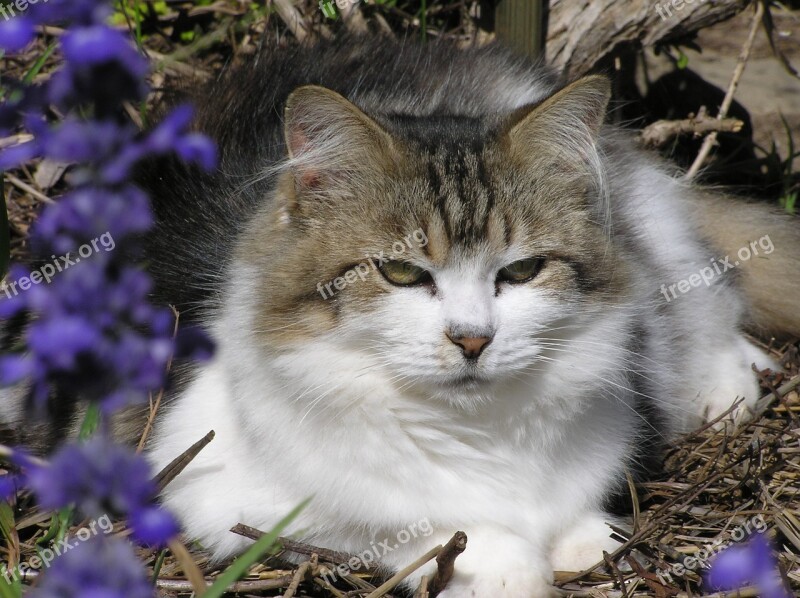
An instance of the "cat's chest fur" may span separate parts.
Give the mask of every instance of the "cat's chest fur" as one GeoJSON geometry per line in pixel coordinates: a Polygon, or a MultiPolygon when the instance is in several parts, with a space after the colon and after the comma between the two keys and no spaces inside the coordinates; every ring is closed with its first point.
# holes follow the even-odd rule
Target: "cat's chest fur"
{"type": "MultiPolygon", "coordinates": [[[[257,346],[255,316],[249,307],[257,298],[257,289],[243,281],[230,291],[230,304],[214,329],[219,345],[215,362],[205,367],[160,421],[151,457],[160,467],[212,428],[217,435],[164,496],[168,506],[209,533],[203,539],[221,556],[242,546],[242,540],[224,531],[239,522],[269,529],[278,513],[311,496],[315,498],[296,527],[314,526],[319,543],[359,548],[364,529],[388,530],[427,518],[446,531],[485,520],[527,536],[547,538],[563,519],[601,502],[623,478],[628,462],[637,458],[623,429],[639,426],[634,390],[618,369],[631,358],[624,344],[636,315],[622,310],[594,318],[592,331],[578,335],[584,350],[566,355],[561,348],[551,354],[557,366],[525,373],[479,389],[452,389],[408,383],[386,371],[365,346],[343,351],[331,335],[323,335],[296,349],[276,354],[257,346]],[[462,393],[475,404],[469,409],[454,409],[441,395],[462,393]],[[591,382],[598,378],[609,384],[605,390],[591,382]],[[608,342],[619,336],[619,348],[608,342]]],[[[251,279],[245,266],[235,270],[238,281],[251,279]]]]}

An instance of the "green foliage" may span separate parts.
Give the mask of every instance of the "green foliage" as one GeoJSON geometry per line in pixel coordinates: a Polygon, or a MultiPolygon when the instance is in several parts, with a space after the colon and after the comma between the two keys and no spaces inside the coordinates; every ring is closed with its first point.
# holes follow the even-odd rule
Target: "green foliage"
{"type": "MultiPolygon", "coordinates": [[[[0,532],[6,545],[10,547],[14,545],[15,541],[15,521],[13,509],[8,503],[0,500],[0,532]]],[[[22,595],[22,587],[21,580],[17,579],[13,579],[12,575],[7,576],[12,580],[8,581],[4,576],[6,572],[6,564],[0,565],[0,598],[20,598],[22,595]]]]}
{"type": "Polygon", "coordinates": [[[778,201],[782,208],[791,214],[797,213],[797,201],[800,196],[800,173],[796,172],[794,166],[795,159],[800,156],[800,152],[796,148],[791,128],[782,113],[781,118],[786,135],[787,143],[787,158],[782,158],[774,140],[769,151],[757,146],[758,150],[766,155],[763,160],[765,173],[770,180],[779,180],[783,190],[778,201]]]}
{"type": "MultiPolygon", "coordinates": [[[[169,6],[165,0],[157,0],[145,2],[142,0],[117,0],[117,8],[112,16],[112,24],[119,26],[125,26],[129,21],[138,22],[142,21],[150,14],[154,14],[158,16],[163,16],[169,13],[169,6]]],[[[210,4],[209,0],[199,0],[197,4],[201,5],[210,4]]]]}
{"type": "Polygon", "coordinates": [[[242,577],[252,565],[265,555],[276,550],[279,546],[279,537],[281,533],[300,513],[309,503],[311,499],[306,499],[274,527],[271,531],[260,538],[243,554],[234,561],[216,580],[203,595],[204,598],[219,598],[223,596],[230,585],[242,577]]]}
{"type": "Polygon", "coordinates": [[[784,196],[780,199],[780,204],[788,213],[793,215],[796,214],[796,204],[798,197],[798,192],[796,191],[784,196]]]}

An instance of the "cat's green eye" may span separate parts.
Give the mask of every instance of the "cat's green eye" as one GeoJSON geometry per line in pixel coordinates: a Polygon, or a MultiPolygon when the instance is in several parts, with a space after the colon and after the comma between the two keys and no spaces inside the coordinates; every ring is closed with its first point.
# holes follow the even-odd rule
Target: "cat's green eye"
{"type": "Polygon", "coordinates": [[[498,274],[498,281],[507,282],[514,284],[519,284],[527,282],[533,279],[541,270],[545,261],[541,258],[526,258],[528,259],[519,260],[501,269],[498,274]]]}
{"type": "Polygon", "coordinates": [[[387,261],[380,266],[380,270],[384,277],[391,283],[400,286],[409,286],[427,283],[431,280],[431,276],[428,271],[407,262],[399,261],[387,261]]]}

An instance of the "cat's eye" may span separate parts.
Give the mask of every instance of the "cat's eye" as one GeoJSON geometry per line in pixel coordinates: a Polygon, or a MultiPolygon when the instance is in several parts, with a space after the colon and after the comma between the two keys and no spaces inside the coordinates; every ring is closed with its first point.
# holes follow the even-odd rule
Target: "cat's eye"
{"type": "Polygon", "coordinates": [[[387,261],[380,266],[380,271],[385,278],[391,283],[400,286],[409,286],[423,284],[431,281],[431,274],[426,270],[404,261],[387,261]]]}
{"type": "Polygon", "coordinates": [[[515,262],[501,269],[498,274],[498,281],[506,282],[514,284],[521,284],[532,280],[541,270],[544,264],[544,259],[540,258],[527,258],[515,262]]]}

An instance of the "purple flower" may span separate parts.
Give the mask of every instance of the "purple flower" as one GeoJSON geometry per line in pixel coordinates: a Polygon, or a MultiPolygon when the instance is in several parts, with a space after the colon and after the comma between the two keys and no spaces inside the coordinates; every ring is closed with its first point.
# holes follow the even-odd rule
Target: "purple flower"
{"type": "MultiPolygon", "coordinates": [[[[140,133],[124,114],[124,104],[146,98],[148,64],[125,34],[106,25],[113,4],[108,0],[50,0],[29,5],[25,15],[8,24],[0,23],[0,46],[13,50],[21,49],[32,39],[35,24],[58,24],[66,29],[60,40],[64,66],[41,86],[7,80],[8,100],[0,108],[0,136],[25,130],[34,140],[0,151],[0,169],[14,168],[39,156],[75,164],[70,173],[71,190],[41,213],[29,236],[34,260],[28,268],[12,267],[4,297],[0,297],[0,319],[25,315],[29,323],[22,336],[26,350],[0,357],[0,384],[9,385],[28,380],[28,404],[41,410],[63,395],[99,403],[102,415],[98,435],[84,444],[69,444],[58,450],[46,466],[19,457],[20,474],[0,478],[0,494],[10,494],[22,483],[32,490],[44,510],[74,505],[87,516],[127,515],[136,540],[160,547],[179,532],[174,518],[154,503],[156,489],[144,459],[112,441],[108,428],[112,412],[133,402],[146,400],[148,394],[164,386],[170,356],[209,358],[214,347],[198,328],[182,332],[173,340],[174,317],[169,309],[151,304],[152,280],[136,263],[141,254],[141,240],[155,222],[148,197],[128,181],[135,165],[147,157],[172,153],[209,170],[216,165],[216,150],[208,138],[191,131],[192,110],[180,106],[150,133],[140,133]],[[53,105],[65,117],[53,125],[53,105]]],[[[97,537],[57,558],[31,595],[35,597],[135,598],[154,595],[128,543],[97,537]]]]}
{"type": "Polygon", "coordinates": [[[62,48],[64,57],[67,61],[86,66],[106,63],[113,61],[119,61],[125,70],[142,79],[148,72],[147,62],[142,58],[131,44],[127,36],[121,32],[103,25],[93,25],[91,26],[75,28],[65,34],[62,40],[62,48]]]}
{"type": "Polygon", "coordinates": [[[31,242],[34,249],[42,255],[55,254],[60,255],[76,251],[80,245],[97,238],[98,250],[94,252],[94,258],[110,250],[111,243],[122,242],[127,236],[144,234],[152,225],[153,221],[149,199],[141,190],[132,186],[127,186],[111,191],[87,187],[71,192],[42,214],[31,231],[31,242]],[[110,236],[98,238],[105,234],[110,236]],[[100,241],[105,243],[101,248],[100,241]]]}
{"type": "Polygon", "coordinates": [[[0,478],[0,501],[4,501],[9,499],[15,495],[18,489],[19,485],[17,478],[10,474],[3,474],[0,478]]]}
{"type": "Polygon", "coordinates": [[[147,90],[144,78],[148,70],[148,63],[135,49],[124,34],[104,25],[93,25],[74,29],[62,37],[62,48],[66,63],[65,67],[54,76],[48,89],[50,102],[65,108],[71,108],[88,101],[93,104],[97,113],[101,118],[114,115],[125,101],[138,102],[146,96],[147,90]]]}
{"type": "MultiPolygon", "coordinates": [[[[0,20],[0,48],[12,53],[23,50],[33,39],[35,34],[34,23],[31,19],[20,15],[11,18],[0,20]]],[[[8,7],[3,7],[4,18],[6,10],[13,10],[13,8],[8,7]]]]}
{"type": "Polygon", "coordinates": [[[214,345],[204,330],[194,326],[180,329],[176,338],[175,355],[175,359],[188,359],[192,361],[202,362],[207,361],[213,356],[214,350],[214,345]]]}
{"type": "Polygon", "coordinates": [[[9,355],[0,357],[0,385],[9,386],[13,385],[29,377],[33,372],[33,363],[28,357],[21,355],[9,355]]]}
{"type": "Polygon", "coordinates": [[[40,22],[53,23],[66,22],[78,25],[104,24],[112,12],[109,0],[48,0],[48,3],[31,4],[27,13],[40,22]]]}
{"type": "Polygon", "coordinates": [[[103,180],[109,184],[116,184],[129,177],[134,165],[148,155],[162,155],[173,151],[186,162],[199,164],[204,170],[211,170],[216,166],[217,158],[215,145],[206,136],[195,133],[187,133],[192,117],[193,110],[188,106],[180,106],[172,111],[161,124],[140,142],[128,144],[115,158],[104,164],[100,173],[103,180]]]}
{"type": "Polygon", "coordinates": [[[72,541],[72,547],[55,559],[47,570],[38,586],[29,592],[29,598],[153,598],[155,593],[149,582],[145,571],[129,543],[120,539],[100,535],[81,542],[72,541]]]}
{"type": "Polygon", "coordinates": [[[46,138],[42,140],[44,151],[50,158],[65,162],[86,162],[101,159],[118,151],[118,147],[122,145],[128,140],[133,139],[136,133],[135,128],[130,125],[121,125],[112,121],[80,121],[73,118],[64,121],[56,128],[46,134],[46,138]]]}
{"type": "Polygon", "coordinates": [[[211,171],[217,164],[218,158],[215,145],[206,136],[199,134],[188,134],[179,139],[175,145],[175,150],[180,158],[189,163],[195,163],[201,166],[205,171],[211,171]]]}
{"type": "Polygon", "coordinates": [[[781,578],[777,560],[774,555],[768,542],[762,534],[758,534],[745,544],[731,546],[715,557],[711,564],[711,568],[704,577],[704,587],[712,592],[725,591],[735,591],[743,587],[754,585],[758,587],[763,598],[791,598],[781,578]]]}
{"type": "Polygon", "coordinates": [[[179,532],[178,524],[172,515],[158,506],[151,506],[134,511],[129,518],[129,524],[133,532],[133,537],[142,544],[152,547],[161,548],[166,546],[170,540],[177,536],[179,532]]]}
{"type": "Polygon", "coordinates": [[[31,467],[28,473],[28,485],[35,492],[41,508],[54,510],[74,504],[88,517],[98,517],[104,514],[128,514],[149,506],[155,495],[155,488],[148,465],[141,456],[134,453],[127,448],[113,442],[103,433],[82,444],[68,444],[59,450],[48,465],[31,467]]]}
{"type": "Polygon", "coordinates": [[[149,150],[155,153],[160,154],[171,150],[183,131],[187,129],[191,122],[193,114],[193,110],[191,106],[183,105],[176,108],[152,131],[147,140],[147,146],[149,150]]]}
{"type": "Polygon", "coordinates": [[[10,462],[18,472],[5,474],[0,477],[0,500],[7,500],[11,498],[21,489],[27,486],[27,480],[26,471],[35,467],[34,462],[24,450],[17,450],[10,456],[10,462]]]}
{"type": "Polygon", "coordinates": [[[47,367],[56,370],[69,370],[75,368],[81,355],[89,351],[98,344],[99,336],[96,330],[89,321],[77,316],[65,316],[44,321],[32,326],[27,336],[28,346],[47,367]]]}
{"type": "Polygon", "coordinates": [[[16,167],[23,163],[36,157],[40,154],[41,150],[39,143],[34,141],[29,141],[6,149],[0,152],[0,171],[16,167]]]}

